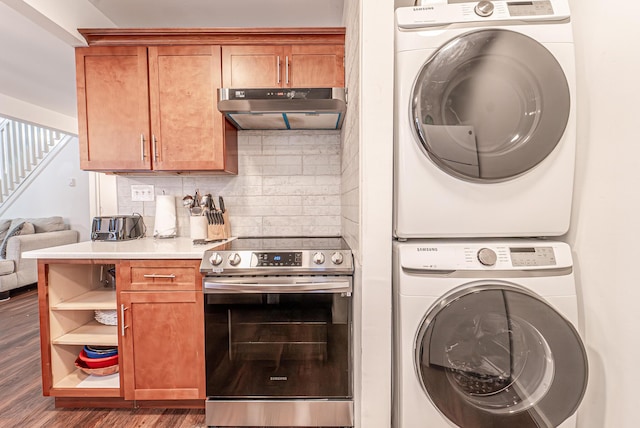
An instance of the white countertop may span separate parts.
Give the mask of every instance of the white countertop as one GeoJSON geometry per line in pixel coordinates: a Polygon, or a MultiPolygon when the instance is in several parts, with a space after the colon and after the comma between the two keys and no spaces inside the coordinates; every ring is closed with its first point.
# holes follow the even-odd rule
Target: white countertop
{"type": "Polygon", "coordinates": [[[212,242],[202,245],[193,245],[193,241],[186,237],[176,237],[163,239],[147,238],[125,241],[86,241],[77,243],[23,252],[22,257],[30,259],[201,259],[205,251],[232,240],[236,238],[230,238],[224,241],[212,242]]]}

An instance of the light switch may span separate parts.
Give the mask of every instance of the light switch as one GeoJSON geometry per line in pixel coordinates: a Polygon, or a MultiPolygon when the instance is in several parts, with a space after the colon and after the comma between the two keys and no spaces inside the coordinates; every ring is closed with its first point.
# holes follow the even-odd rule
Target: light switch
{"type": "Polygon", "coordinates": [[[131,185],[131,200],[135,202],[138,201],[154,201],[154,185],[131,185]]]}

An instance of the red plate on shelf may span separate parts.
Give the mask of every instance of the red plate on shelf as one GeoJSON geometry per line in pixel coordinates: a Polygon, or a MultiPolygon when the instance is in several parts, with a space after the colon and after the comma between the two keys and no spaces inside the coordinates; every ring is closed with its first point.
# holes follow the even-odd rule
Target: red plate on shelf
{"type": "Polygon", "coordinates": [[[118,354],[102,358],[89,358],[86,353],[84,349],[82,349],[79,354],[78,359],[82,362],[85,367],[93,369],[106,367],[116,365],[118,364],[118,354]]]}

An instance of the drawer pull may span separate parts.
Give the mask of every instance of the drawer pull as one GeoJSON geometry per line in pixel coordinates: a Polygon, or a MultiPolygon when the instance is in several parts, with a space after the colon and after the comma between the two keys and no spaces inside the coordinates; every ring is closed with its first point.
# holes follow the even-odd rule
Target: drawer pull
{"type": "Polygon", "coordinates": [[[176,278],[176,275],[174,274],[144,274],[143,277],[146,278],[157,278],[172,279],[176,278]]]}

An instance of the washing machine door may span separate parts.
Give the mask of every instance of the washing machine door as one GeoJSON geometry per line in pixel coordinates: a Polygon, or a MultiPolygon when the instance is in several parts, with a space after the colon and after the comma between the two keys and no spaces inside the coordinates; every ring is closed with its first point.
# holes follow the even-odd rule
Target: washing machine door
{"type": "Polygon", "coordinates": [[[444,416],[460,427],[526,428],[556,427],[575,412],[584,395],[588,374],[587,358],[583,344],[573,325],[549,305],[528,290],[511,283],[495,282],[475,282],[458,289],[435,304],[425,317],[417,336],[415,351],[415,364],[420,383],[431,401],[444,416]]]}
{"type": "Polygon", "coordinates": [[[411,117],[417,138],[431,160],[441,169],[452,176],[474,182],[492,182],[509,180],[525,173],[543,161],[554,149],[564,133],[570,113],[570,95],[568,83],[561,66],[553,55],[540,43],[520,33],[499,29],[489,29],[466,33],[449,41],[434,53],[423,66],[413,86],[411,110],[411,117]]]}

